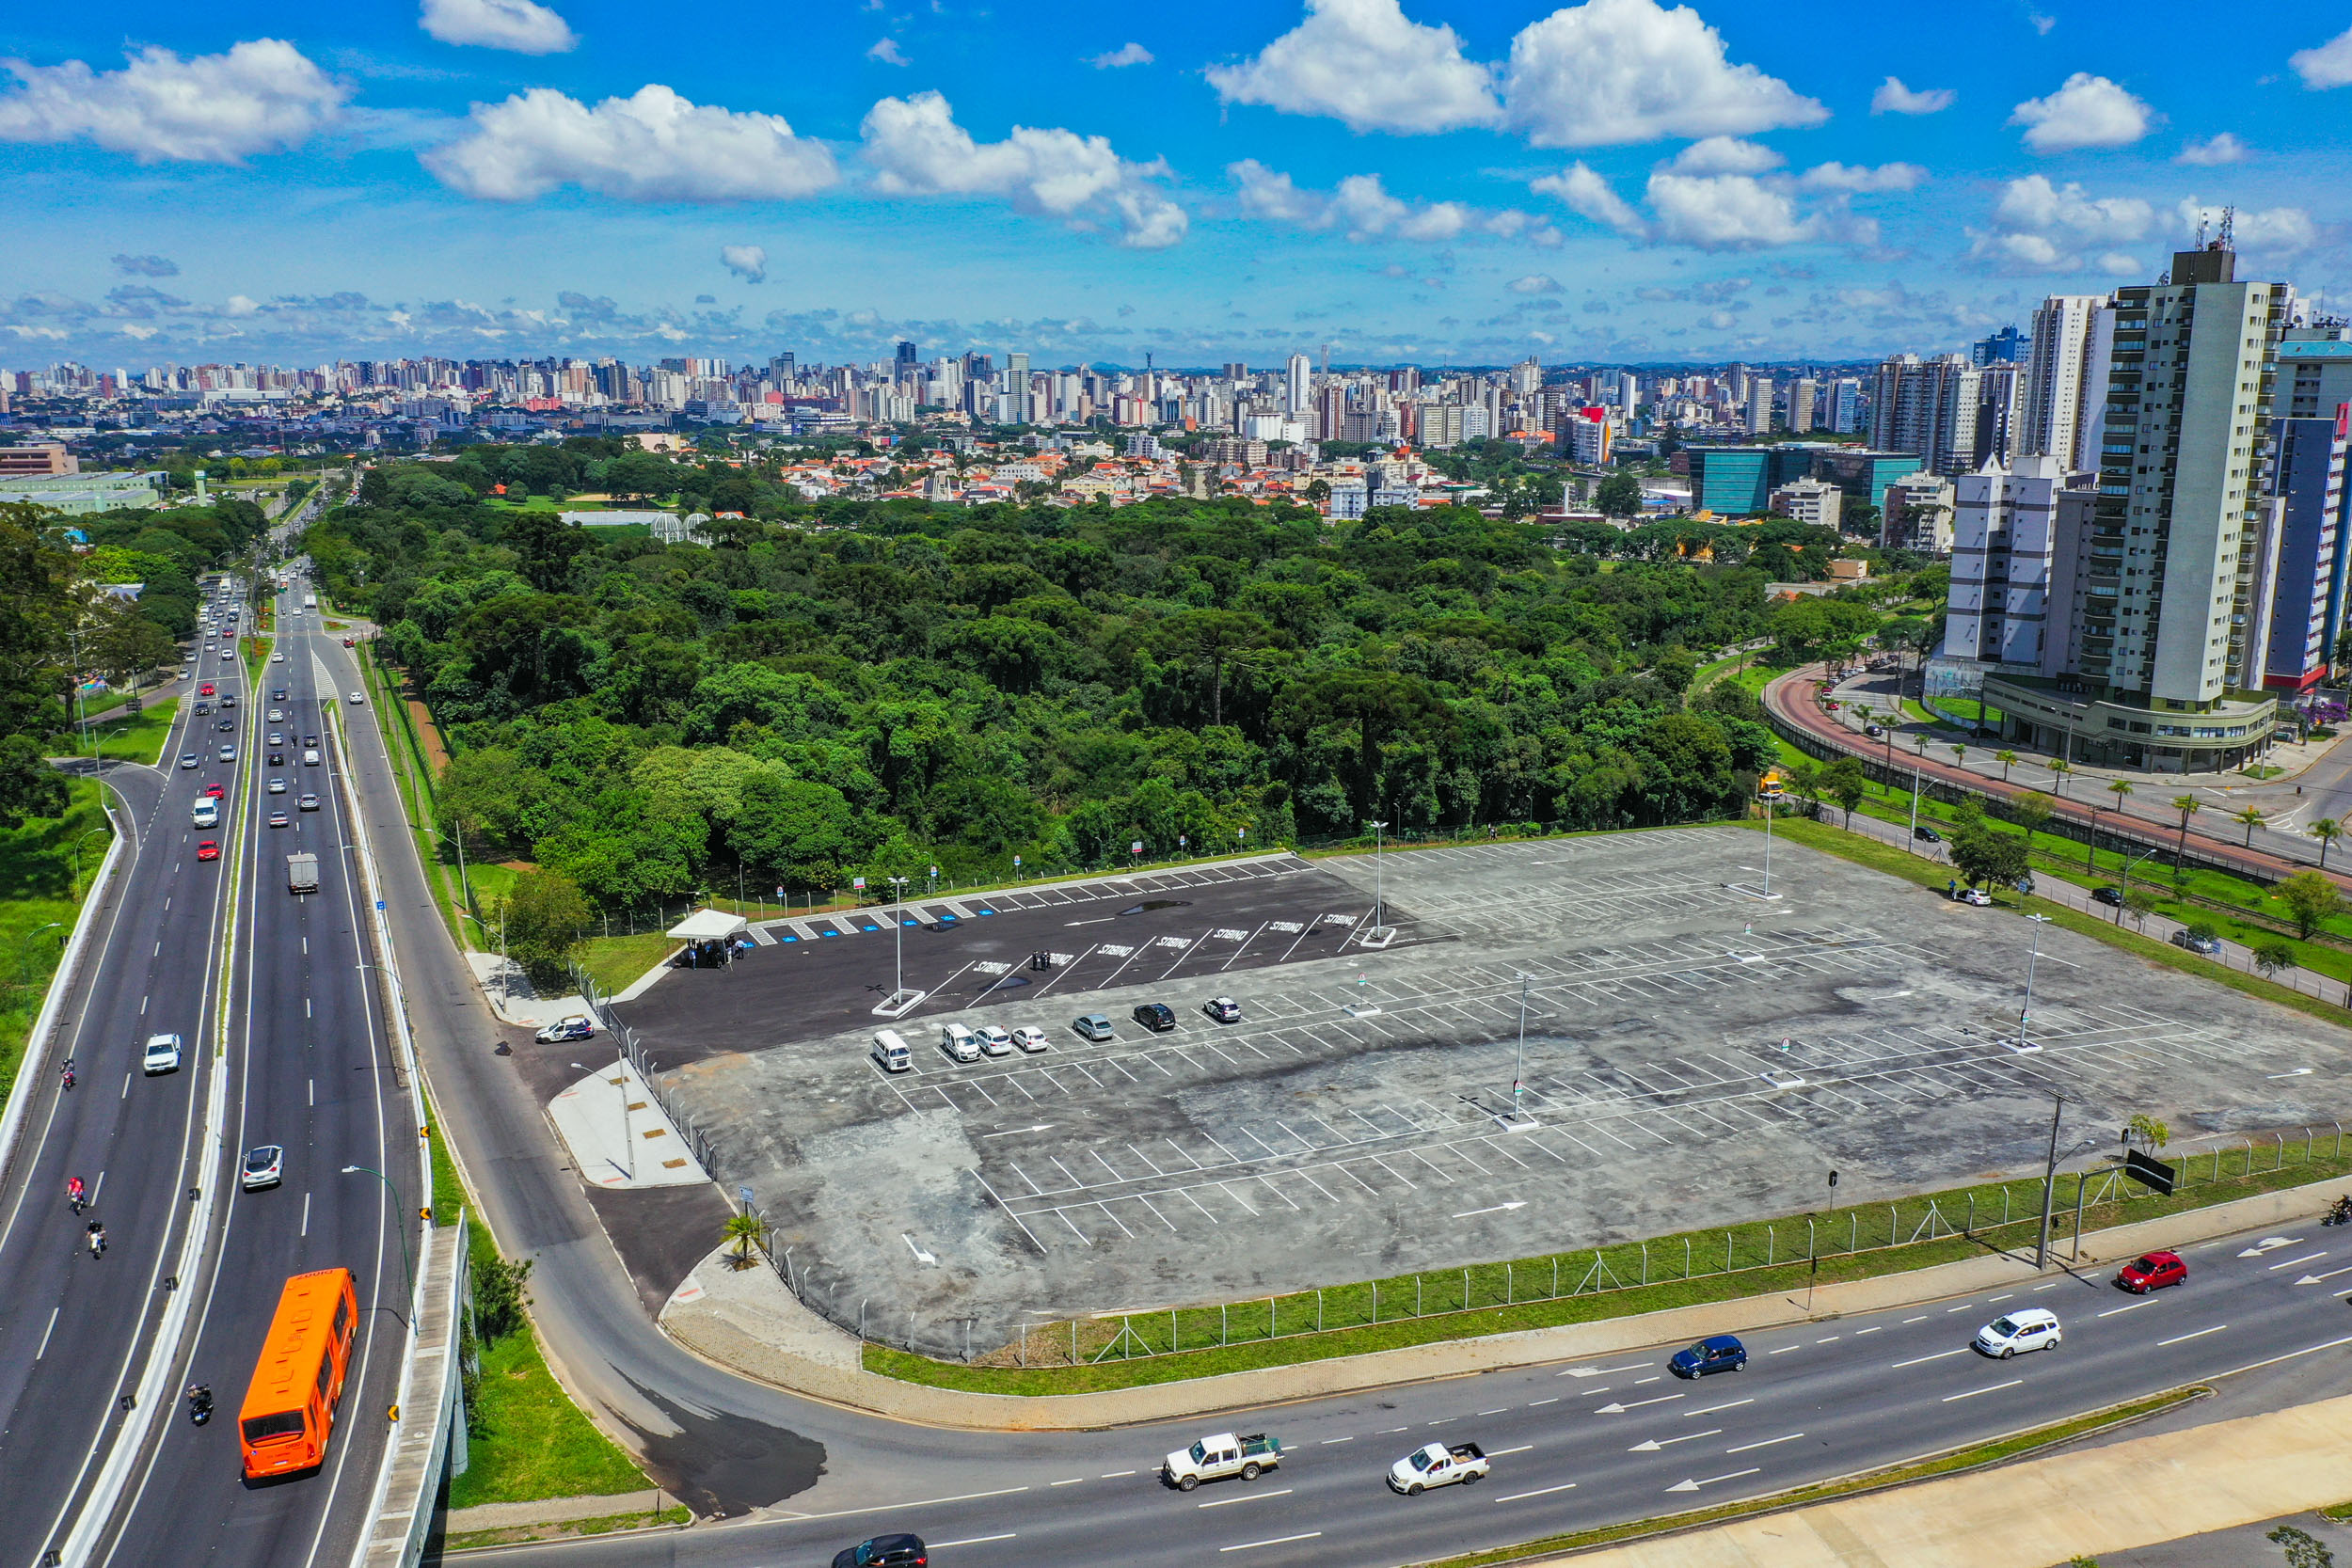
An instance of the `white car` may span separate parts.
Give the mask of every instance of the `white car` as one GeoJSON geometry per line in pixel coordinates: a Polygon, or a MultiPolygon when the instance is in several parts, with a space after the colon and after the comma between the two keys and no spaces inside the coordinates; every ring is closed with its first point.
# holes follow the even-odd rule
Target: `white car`
{"type": "Polygon", "coordinates": [[[145,1044],[142,1060],[142,1072],[151,1075],[177,1071],[182,1065],[182,1038],[179,1034],[157,1034],[149,1037],[145,1044]]]}
{"type": "Polygon", "coordinates": [[[1009,1055],[1014,1048],[1009,1034],[1001,1027],[984,1024],[975,1029],[975,1035],[981,1049],[988,1056],[1009,1055]]]}
{"type": "Polygon", "coordinates": [[[241,1167],[240,1183],[243,1190],[253,1191],[278,1185],[282,1180],[283,1150],[282,1146],[263,1145],[247,1151],[241,1167]]]}
{"type": "Polygon", "coordinates": [[[219,749],[219,760],[226,762],[234,761],[236,754],[236,748],[232,745],[222,745],[219,749]]]}
{"type": "Polygon", "coordinates": [[[2062,1341],[2062,1332],[2057,1316],[2047,1309],[2029,1308],[2002,1316],[1979,1330],[1971,1344],[1979,1353],[2006,1360],[2020,1353],[2053,1348],[2062,1341]]]}
{"type": "Polygon", "coordinates": [[[271,656],[271,662],[284,662],[284,655],[280,652],[274,651],[271,656]]]}
{"type": "Polygon", "coordinates": [[[287,784],[283,778],[273,778],[268,781],[267,792],[273,794],[279,794],[287,792],[287,784]]]}
{"type": "Polygon", "coordinates": [[[1012,1044],[1024,1053],[1041,1053],[1048,1049],[1048,1037],[1042,1029],[1033,1026],[1024,1026],[1013,1029],[1010,1036],[1012,1044]]]}
{"type": "Polygon", "coordinates": [[[267,712],[267,721],[273,723],[281,722],[283,716],[281,710],[274,707],[267,712]]]}
{"type": "Polygon", "coordinates": [[[1959,896],[1960,901],[1970,906],[1982,907],[1990,907],[1993,901],[1990,894],[1981,889],[1971,887],[1961,890],[1959,896]]]}
{"type": "Polygon", "coordinates": [[[182,753],[179,766],[183,770],[198,768],[199,764],[198,755],[193,752],[182,753]]]}
{"type": "Polygon", "coordinates": [[[362,693],[357,690],[348,693],[347,701],[350,705],[362,705],[364,700],[362,693]]]}

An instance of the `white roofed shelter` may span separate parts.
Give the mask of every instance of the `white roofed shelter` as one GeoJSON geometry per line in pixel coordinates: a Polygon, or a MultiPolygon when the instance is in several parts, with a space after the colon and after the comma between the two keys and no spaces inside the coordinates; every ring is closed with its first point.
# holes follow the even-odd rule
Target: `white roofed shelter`
{"type": "Polygon", "coordinates": [[[736,939],[749,930],[749,922],[740,916],[706,908],[695,911],[667,932],[669,939],[692,943],[714,942],[722,943],[726,964],[731,967],[735,959],[736,939]]]}

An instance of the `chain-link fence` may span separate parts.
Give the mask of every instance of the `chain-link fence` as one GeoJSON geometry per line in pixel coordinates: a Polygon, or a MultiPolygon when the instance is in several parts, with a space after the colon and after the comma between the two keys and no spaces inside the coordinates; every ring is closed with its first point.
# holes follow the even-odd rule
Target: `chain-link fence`
{"type": "MultiPolygon", "coordinates": [[[[2032,1253],[2040,1234],[2044,1183],[2028,1179],[1653,1239],[1218,1303],[1089,1313],[997,1311],[952,1316],[927,1315],[821,1259],[807,1242],[771,1231],[758,1244],[769,1264],[803,1304],[859,1338],[940,1359],[1003,1367],[1060,1367],[1193,1352],[1426,1319],[1502,1312],[1570,1298],[1681,1284],[1712,1276],[1763,1275],[1825,1260],[1958,1241],[1969,1251],[2032,1253]]],[[[2180,1192],[2218,1187],[2260,1188],[2293,1171],[2299,1180],[2350,1173],[2341,1125],[2232,1136],[2188,1151],[2169,1150],[2180,1192]]],[[[2136,1186],[2118,1166],[2058,1176],[2050,1196],[2053,1255],[2079,1257],[2082,1233],[2190,1207],[2136,1186]]],[[[1681,1305],[1672,1291],[1658,1306],[1681,1305]]]]}

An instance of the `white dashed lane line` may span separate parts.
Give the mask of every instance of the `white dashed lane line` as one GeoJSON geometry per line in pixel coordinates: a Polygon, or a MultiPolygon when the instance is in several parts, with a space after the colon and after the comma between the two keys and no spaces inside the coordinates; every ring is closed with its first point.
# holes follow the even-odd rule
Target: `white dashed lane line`
{"type": "Polygon", "coordinates": [[[1964,1346],[1892,1364],[1890,1370],[1898,1370],[1956,1355],[1967,1354],[1969,1348],[1964,1346]]]}

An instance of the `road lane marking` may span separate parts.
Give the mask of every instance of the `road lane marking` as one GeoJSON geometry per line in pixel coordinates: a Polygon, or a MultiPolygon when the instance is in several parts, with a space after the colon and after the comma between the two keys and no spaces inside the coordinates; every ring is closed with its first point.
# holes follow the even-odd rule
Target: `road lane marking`
{"type": "Polygon", "coordinates": [[[1562,1491],[1574,1489],[1578,1483],[1570,1482],[1495,1497],[1493,1500],[1499,1503],[1554,1494],[1562,1491]]]}
{"type": "Polygon", "coordinates": [[[1963,1346],[1954,1349],[1891,1364],[1890,1370],[1898,1370],[1967,1353],[1968,1347],[1963,1346]]]}
{"type": "Polygon", "coordinates": [[[1857,1336],[1880,1332],[1884,1325],[1875,1325],[1867,1327],[1856,1330],[1857,1336]]]}
{"type": "Polygon", "coordinates": [[[1643,1370],[1653,1364],[1649,1363],[1637,1363],[1614,1368],[1593,1368],[1581,1367],[1567,1369],[1554,1375],[1559,1376],[1568,1376],[1580,1378],[1601,1375],[1608,1375],[1617,1372],[1643,1370]]]}
{"type": "Polygon", "coordinates": [[[1085,1478],[1072,1478],[1049,1482],[1049,1487],[1057,1487],[1081,1483],[1085,1478]]]}
{"type": "Polygon", "coordinates": [[[1642,1406],[1678,1400],[1686,1396],[1679,1392],[1633,1402],[1613,1402],[1610,1404],[1595,1408],[1593,1414],[1620,1414],[1642,1406]]]}
{"type": "Polygon", "coordinates": [[[44,1356],[57,1318],[61,1310],[61,1307],[54,1307],[34,1359],[38,1361],[44,1356]]]}
{"type": "Polygon", "coordinates": [[[2153,1303],[2154,1297],[2144,1297],[2129,1304],[2097,1313],[2096,1317],[2102,1319],[2137,1309],[2153,1303]]]}
{"type": "Polygon", "coordinates": [[[1782,1354],[1788,1354],[1804,1348],[1801,1345],[1792,1344],[1775,1349],[1766,1354],[1775,1355],[1782,1354]]]}
{"type": "Polygon", "coordinates": [[[1804,1437],[1804,1433],[1801,1432],[1775,1438],[1727,1449],[1724,1451],[1727,1454],[1735,1454],[1772,1446],[1804,1437]]]}
{"type": "Polygon", "coordinates": [[[2269,1272],[2315,1260],[2328,1255],[2324,1249],[2296,1259],[2267,1266],[2269,1272]]]}
{"type": "Polygon", "coordinates": [[[1291,1495],[1295,1489],[1283,1488],[1269,1491],[1247,1493],[1229,1497],[1198,1503],[1197,1508],[1207,1509],[1227,1506],[1247,1501],[1261,1500],[1291,1495]]]}
{"type": "Polygon", "coordinates": [[[1755,1402],[1754,1398],[1744,1398],[1724,1403],[1685,1411],[1679,1414],[1686,1418],[1747,1405],[1755,1402]]]}
{"type": "Polygon", "coordinates": [[[300,1231],[300,1235],[307,1237],[311,1195],[307,1190],[304,1196],[304,1201],[300,1231]]]}
{"type": "Polygon", "coordinates": [[[1906,1325],[1928,1320],[1925,1315],[1902,1319],[1902,1323],[1906,1325]]]}
{"type": "Polygon", "coordinates": [[[1138,1473],[1136,1469],[1129,1469],[1117,1472],[1110,1472],[1104,1473],[1097,1479],[1114,1479],[1131,1477],[1138,1473]]]}
{"type": "Polygon", "coordinates": [[[1322,1440],[1321,1446],[1327,1446],[1335,1444],[1341,1444],[1354,1441],[1355,1439],[1352,1435],[1322,1440]]]}
{"type": "Polygon", "coordinates": [[[932,1543],[929,1543],[930,1549],[935,1549],[1016,1539],[1016,1533],[1009,1532],[1001,1534],[932,1543]]]}
{"type": "Polygon", "coordinates": [[[1320,1538],[1320,1530],[1230,1545],[1218,1548],[1221,1554],[1320,1538]]]}
{"type": "Polygon", "coordinates": [[[1532,1451],[1533,1444],[1491,1450],[1488,1454],[1488,1458],[1497,1457],[1528,1451],[1532,1451]]]}
{"type": "Polygon", "coordinates": [[[1703,1480],[1688,1479],[1665,1489],[1669,1492],[1695,1492],[1708,1485],[1760,1473],[1760,1466],[1746,1469],[1703,1480]]]}
{"type": "Polygon", "coordinates": [[[1506,1413],[1510,1407],[1497,1407],[1492,1409],[1479,1411],[1474,1414],[1481,1417],[1502,1413],[1506,1413]]]}
{"type": "Polygon", "coordinates": [[[1653,1438],[1629,1448],[1628,1452],[1658,1451],[1666,1446],[1721,1434],[1724,1429],[1710,1429],[1704,1431],[1663,1439],[1653,1438]]]}
{"type": "Polygon", "coordinates": [[[2309,1275],[2297,1279],[2294,1284],[2300,1285],[2320,1283],[2347,1273],[2352,1273],[2352,1264],[2324,1274],[2309,1275]]]}
{"type": "Polygon", "coordinates": [[[1950,1402],[2006,1388],[2020,1386],[2024,1380],[2021,1378],[1945,1397],[1940,1402],[1950,1402]]]}
{"type": "Polygon", "coordinates": [[[1560,1397],[1553,1397],[1548,1399],[1531,1402],[1528,1408],[1532,1408],[1558,1402],[1560,1397]]]}
{"type": "Polygon", "coordinates": [[[850,1517],[876,1513],[977,1500],[1026,1492],[1032,1488],[1025,1484],[970,1494],[957,1495],[901,1503],[894,1503],[829,1512],[791,1514],[796,1521],[850,1517]]]}
{"type": "Polygon", "coordinates": [[[2229,1325],[2225,1323],[2211,1326],[2167,1339],[2158,1341],[2158,1348],[2173,1345],[2224,1330],[2229,1325]]]}

